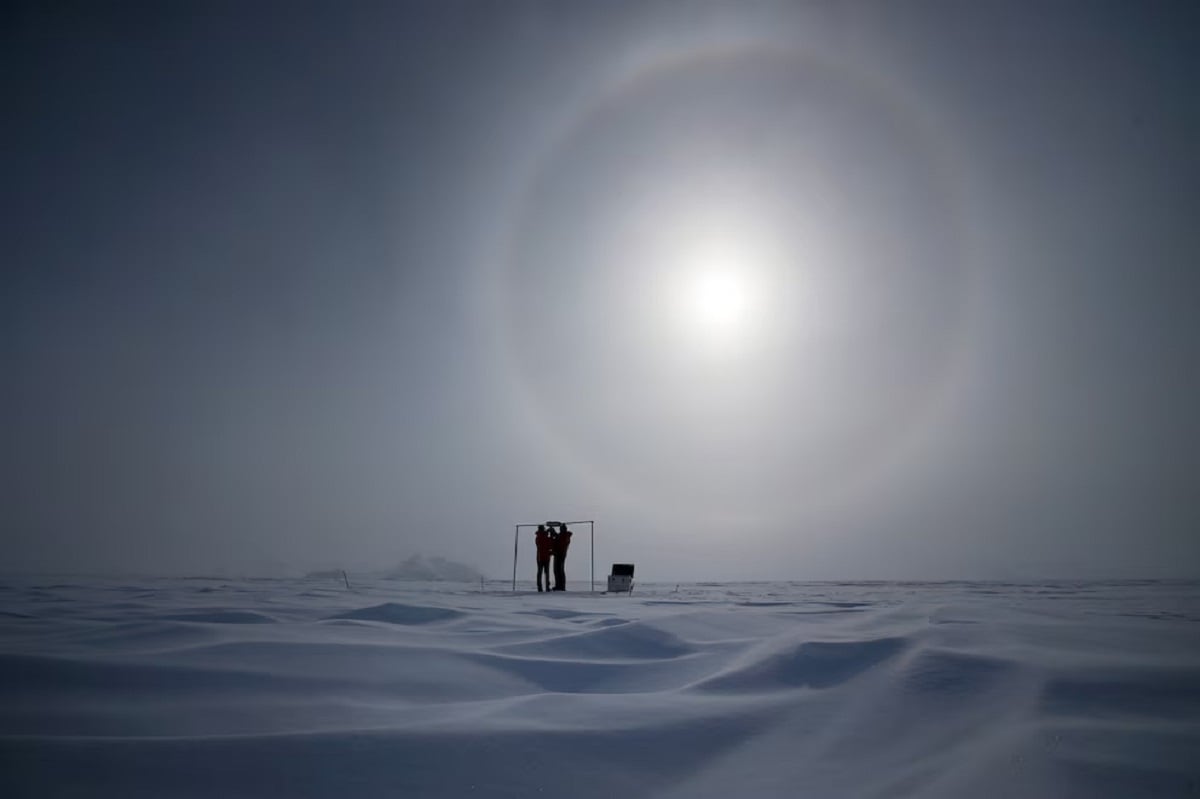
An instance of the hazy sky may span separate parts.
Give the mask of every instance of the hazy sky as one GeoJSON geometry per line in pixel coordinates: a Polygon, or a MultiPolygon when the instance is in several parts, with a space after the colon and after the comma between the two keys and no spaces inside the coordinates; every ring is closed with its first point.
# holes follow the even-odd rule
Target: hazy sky
{"type": "MultiPolygon", "coordinates": [[[[425,3],[32,3],[3,11],[0,220],[0,486],[3,570],[258,572],[389,565],[415,552],[447,556],[501,577],[511,568],[512,524],[554,518],[597,519],[597,562],[635,561],[643,580],[1194,575],[1200,570],[1200,311],[1200,6],[1192,2],[445,2],[425,3]]],[[[582,546],[567,571],[583,576],[582,546]]]]}

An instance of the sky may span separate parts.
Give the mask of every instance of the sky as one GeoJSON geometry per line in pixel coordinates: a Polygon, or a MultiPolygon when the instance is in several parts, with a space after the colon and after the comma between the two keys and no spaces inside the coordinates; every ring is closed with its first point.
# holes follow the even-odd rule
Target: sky
{"type": "MultiPolygon", "coordinates": [[[[0,125],[0,563],[4,572],[292,574],[320,568],[381,569],[417,553],[454,559],[501,578],[511,572],[515,523],[595,519],[596,569],[633,561],[642,580],[955,579],[1196,576],[1199,571],[1200,315],[1195,312],[1200,246],[1200,8],[1189,2],[506,2],[14,3],[0,13],[4,125],[0,125]]],[[[585,533],[566,569],[573,580],[588,570],[585,533]]],[[[518,557],[532,580],[531,532],[518,557]]]]}

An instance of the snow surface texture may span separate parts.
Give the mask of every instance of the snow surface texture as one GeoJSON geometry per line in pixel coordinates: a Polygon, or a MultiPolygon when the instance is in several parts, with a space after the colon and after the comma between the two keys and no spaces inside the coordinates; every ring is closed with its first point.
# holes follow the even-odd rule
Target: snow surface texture
{"type": "Polygon", "coordinates": [[[1200,584],[1190,582],[1007,584],[753,584],[637,585],[633,596],[589,595],[585,583],[565,594],[507,593],[498,586],[363,582],[351,575],[352,590],[333,580],[172,579],[125,581],[8,579],[0,584],[0,796],[427,797],[557,795],[567,797],[1114,797],[1200,796],[1200,584]]]}
{"type": "MultiPolygon", "coordinates": [[[[448,581],[477,583],[484,577],[472,567],[437,556],[428,559],[418,553],[392,569],[370,575],[369,579],[381,578],[403,580],[438,581],[448,581]]],[[[343,569],[335,568],[312,571],[305,575],[305,579],[330,579],[348,582],[348,577],[343,569]]]]}

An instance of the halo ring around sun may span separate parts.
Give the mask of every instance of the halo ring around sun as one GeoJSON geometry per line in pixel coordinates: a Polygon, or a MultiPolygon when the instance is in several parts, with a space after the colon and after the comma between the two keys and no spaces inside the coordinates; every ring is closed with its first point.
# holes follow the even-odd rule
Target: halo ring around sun
{"type": "MultiPolygon", "coordinates": [[[[954,328],[944,331],[951,344],[937,366],[936,373],[898,424],[869,449],[794,491],[782,485],[766,488],[766,493],[750,490],[714,500],[709,510],[744,519],[754,516],[764,503],[775,509],[847,497],[896,457],[906,443],[928,428],[934,411],[959,374],[970,326],[971,269],[965,241],[968,223],[961,165],[956,161],[956,144],[936,125],[918,97],[884,75],[849,64],[829,54],[788,48],[766,37],[661,48],[626,63],[598,83],[597,88],[563,113],[557,124],[549,128],[533,160],[516,183],[500,227],[500,256],[492,277],[489,304],[494,313],[497,353],[520,402],[573,466],[611,492],[649,508],[663,497],[705,505],[708,501],[704,491],[684,495],[677,486],[663,488],[643,475],[630,477],[617,461],[597,457],[588,440],[577,432],[547,398],[546,385],[557,383],[555,375],[541,373],[523,357],[518,320],[536,311],[514,287],[528,243],[521,239],[535,207],[534,195],[567,150],[600,117],[619,108],[624,101],[675,76],[728,63],[760,63],[786,70],[811,71],[850,86],[919,147],[951,215],[944,223],[957,248],[955,280],[961,281],[954,311],[954,328]]],[[[702,286],[696,303],[716,302],[703,292],[721,291],[721,287],[702,286]]],[[[716,305],[709,309],[716,319],[740,310],[716,305]]]]}

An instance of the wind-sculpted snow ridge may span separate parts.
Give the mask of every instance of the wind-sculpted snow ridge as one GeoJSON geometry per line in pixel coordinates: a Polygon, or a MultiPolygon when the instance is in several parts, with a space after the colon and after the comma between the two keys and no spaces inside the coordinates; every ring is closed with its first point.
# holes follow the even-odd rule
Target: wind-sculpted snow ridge
{"type": "Polygon", "coordinates": [[[344,612],[330,618],[382,622],[394,624],[410,625],[425,624],[453,619],[464,615],[459,611],[447,608],[411,605],[390,602],[344,612]]]}
{"type": "Polygon", "coordinates": [[[1200,584],[1188,582],[639,585],[634,596],[469,589],[360,579],[348,590],[301,580],[9,580],[0,590],[0,797],[60,796],[522,797],[555,792],[577,797],[982,797],[1191,797],[1200,795],[1200,584]]]}

